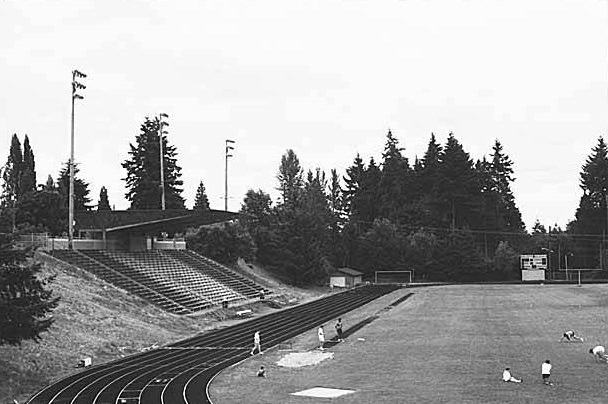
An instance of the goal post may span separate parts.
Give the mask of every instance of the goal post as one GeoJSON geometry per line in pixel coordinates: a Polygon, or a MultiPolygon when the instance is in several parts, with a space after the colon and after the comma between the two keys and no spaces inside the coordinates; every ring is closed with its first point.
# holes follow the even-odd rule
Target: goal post
{"type": "Polygon", "coordinates": [[[403,270],[399,271],[395,270],[396,271],[375,271],[375,284],[407,284],[412,283],[413,277],[413,270],[403,270]]]}

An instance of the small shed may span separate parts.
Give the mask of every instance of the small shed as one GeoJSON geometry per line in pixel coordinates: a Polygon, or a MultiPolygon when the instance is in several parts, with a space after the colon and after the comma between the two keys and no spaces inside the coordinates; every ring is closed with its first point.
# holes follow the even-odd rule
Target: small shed
{"type": "Polygon", "coordinates": [[[349,268],[339,268],[330,274],[330,286],[335,287],[351,287],[357,284],[362,283],[362,277],[363,273],[353,269],[349,268]]]}

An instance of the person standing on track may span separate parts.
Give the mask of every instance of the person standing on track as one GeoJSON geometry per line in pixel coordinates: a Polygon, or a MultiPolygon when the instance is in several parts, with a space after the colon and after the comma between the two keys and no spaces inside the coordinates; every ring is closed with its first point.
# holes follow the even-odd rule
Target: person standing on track
{"type": "Polygon", "coordinates": [[[318,339],[320,344],[319,348],[322,352],[324,349],[325,338],[324,335],[324,327],[325,326],[321,325],[318,330],[318,339]]]}
{"type": "Polygon", "coordinates": [[[337,340],[338,342],[342,342],[344,341],[343,337],[343,333],[342,324],[341,318],[338,318],[337,322],[335,325],[335,327],[338,339],[337,340]]]}
{"type": "Polygon", "coordinates": [[[254,334],[254,345],[252,349],[250,354],[253,355],[254,355],[255,350],[258,349],[259,354],[263,354],[261,347],[261,340],[259,331],[256,331],[254,334]]]}

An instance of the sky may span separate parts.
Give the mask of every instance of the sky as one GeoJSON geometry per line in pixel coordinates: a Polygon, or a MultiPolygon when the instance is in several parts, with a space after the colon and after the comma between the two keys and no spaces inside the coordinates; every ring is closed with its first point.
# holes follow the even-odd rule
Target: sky
{"type": "Polygon", "coordinates": [[[121,167],[145,117],[169,114],[168,142],[177,148],[187,208],[192,206],[198,184],[203,180],[212,209],[224,209],[225,139],[236,141],[228,170],[229,210],[238,210],[248,189],[261,189],[276,198],[277,174],[282,154],[293,148],[304,169],[337,170],[342,176],[359,152],[364,161],[380,159],[389,128],[412,163],[425,152],[432,132],[443,145],[451,131],[475,161],[489,155],[497,138],[513,162],[516,179],[511,188],[528,229],[536,222],[563,227],[574,217],[582,191],[579,185],[581,167],[608,128],[608,0],[594,0],[467,0],[385,1],[357,0],[233,0],[229,1],[109,0],[60,0],[54,1],[0,0],[0,163],[7,158],[11,135],[28,136],[36,159],[38,182],[43,184],[49,174],[55,179],[70,153],[71,72],[74,68],[86,73],[84,99],[76,102],[75,133],[75,160],[79,165],[81,178],[89,183],[94,204],[103,185],[108,189],[110,203],[117,209],[128,209],[124,178],[127,172],[121,167]]]}

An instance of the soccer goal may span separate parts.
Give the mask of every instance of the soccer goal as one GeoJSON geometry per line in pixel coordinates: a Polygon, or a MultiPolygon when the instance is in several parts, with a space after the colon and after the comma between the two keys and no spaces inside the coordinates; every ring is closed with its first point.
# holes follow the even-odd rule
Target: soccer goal
{"type": "Polygon", "coordinates": [[[413,275],[413,270],[403,270],[401,271],[375,271],[375,284],[405,284],[412,283],[413,275]]]}

